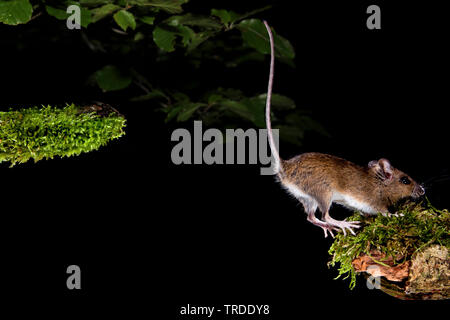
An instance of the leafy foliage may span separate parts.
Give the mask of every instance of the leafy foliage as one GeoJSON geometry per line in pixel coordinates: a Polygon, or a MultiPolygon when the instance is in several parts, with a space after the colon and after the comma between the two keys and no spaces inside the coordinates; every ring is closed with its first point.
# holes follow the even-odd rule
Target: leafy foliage
{"type": "MultiPolygon", "coordinates": [[[[335,266],[336,262],[340,264],[338,278],[343,275],[347,274],[346,278],[351,277],[350,288],[354,288],[356,281],[356,273],[351,262],[361,254],[365,254],[370,255],[370,250],[375,249],[386,255],[386,258],[392,257],[396,263],[400,263],[404,261],[395,261],[396,257],[401,256],[406,259],[423,248],[432,244],[440,244],[450,249],[450,212],[447,210],[439,210],[435,208],[427,201],[424,203],[414,204],[408,203],[401,207],[397,212],[399,216],[386,217],[382,215],[372,216],[366,218],[356,213],[347,220],[352,221],[360,221],[362,225],[361,229],[355,236],[349,235],[345,236],[341,233],[337,235],[335,240],[329,250],[329,254],[333,256],[328,266],[335,266]]],[[[380,261],[378,263],[382,264],[384,262],[380,261]]]]}
{"type": "MultiPolygon", "coordinates": [[[[254,48],[258,51],[265,54],[269,54],[270,50],[268,34],[262,21],[258,19],[250,19],[241,21],[237,27],[241,30],[244,41],[250,46],[254,48]]],[[[275,52],[276,56],[280,56],[289,59],[293,59],[295,55],[294,49],[288,41],[274,32],[274,42],[275,52]]]]}
{"type": "MultiPolygon", "coordinates": [[[[267,32],[262,21],[255,16],[271,7],[257,8],[249,12],[240,13],[220,8],[210,8],[210,14],[185,11],[184,6],[189,0],[65,0],[58,1],[46,0],[9,0],[0,4],[0,22],[11,24],[24,23],[32,19],[32,14],[40,19],[67,19],[69,15],[66,11],[69,5],[79,5],[81,9],[81,21],[83,42],[93,51],[105,57],[107,64],[98,70],[91,70],[90,82],[106,93],[120,90],[134,103],[152,100],[152,104],[160,107],[156,109],[166,114],[166,122],[173,121],[182,122],[194,118],[218,125],[234,126],[238,123],[263,127],[264,90],[257,94],[234,89],[234,85],[220,84],[210,88],[207,78],[217,77],[217,73],[252,63],[262,63],[270,52],[267,32]],[[206,74],[201,82],[187,81],[180,72],[170,77],[174,80],[162,84],[159,79],[169,77],[164,72],[166,66],[172,69],[175,64],[206,74]],[[221,65],[222,70],[208,75],[210,64],[221,65]],[[141,59],[132,59],[143,56],[147,57],[144,65],[141,59]]],[[[305,112],[296,107],[290,98],[275,94],[273,103],[277,116],[280,107],[282,114],[273,118],[274,126],[281,129],[281,138],[300,145],[306,130],[326,134],[325,130],[305,112]],[[289,107],[283,106],[288,101],[289,107]]],[[[286,66],[294,67],[295,51],[290,42],[273,30],[276,58],[286,66]]],[[[65,23],[61,23],[61,28],[55,38],[64,36],[65,23]]]]}
{"type": "Polygon", "coordinates": [[[49,106],[44,106],[5,112],[0,112],[0,162],[9,161],[13,167],[16,163],[23,163],[32,158],[35,162],[44,159],[53,158],[54,156],[67,157],[94,150],[104,145],[111,140],[118,138],[124,134],[125,120],[122,116],[111,112],[108,116],[101,116],[93,112],[86,112],[81,108],[72,104],[60,109],[49,106]]]}
{"type": "Polygon", "coordinates": [[[32,6],[28,0],[8,0],[0,2],[0,22],[10,25],[14,25],[21,24],[28,22],[31,18],[32,12],[32,6]]]}

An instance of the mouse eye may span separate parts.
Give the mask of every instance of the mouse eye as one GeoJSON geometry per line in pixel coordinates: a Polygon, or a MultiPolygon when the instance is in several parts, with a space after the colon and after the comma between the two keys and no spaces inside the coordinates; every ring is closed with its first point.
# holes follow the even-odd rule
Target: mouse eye
{"type": "Polygon", "coordinates": [[[400,178],[400,182],[406,185],[408,185],[412,182],[411,181],[408,177],[404,176],[400,178]]]}

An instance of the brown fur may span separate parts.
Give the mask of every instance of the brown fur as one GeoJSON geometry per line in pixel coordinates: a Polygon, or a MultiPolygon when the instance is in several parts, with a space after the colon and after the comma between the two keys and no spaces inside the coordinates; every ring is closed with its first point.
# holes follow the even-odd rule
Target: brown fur
{"type": "Polygon", "coordinates": [[[393,177],[388,181],[380,172],[380,168],[376,167],[371,168],[367,167],[362,167],[344,159],[332,155],[317,153],[305,153],[286,161],[282,160],[283,175],[280,178],[282,184],[291,183],[297,186],[307,194],[311,196],[317,200],[319,204],[319,210],[323,212],[327,211],[331,203],[331,198],[334,191],[344,194],[350,195],[360,201],[368,204],[380,212],[387,212],[389,207],[401,199],[413,196],[417,193],[418,184],[406,174],[399,170],[391,167],[393,171],[393,177]],[[412,181],[407,185],[400,182],[400,178],[406,176],[412,181]]]}

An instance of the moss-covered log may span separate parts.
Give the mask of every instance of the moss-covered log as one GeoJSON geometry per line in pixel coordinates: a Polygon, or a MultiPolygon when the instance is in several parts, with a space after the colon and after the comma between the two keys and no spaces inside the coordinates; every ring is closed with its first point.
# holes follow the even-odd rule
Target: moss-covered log
{"type": "Polygon", "coordinates": [[[437,210],[427,201],[419,204],[410,203],[403,205],[397,212],[397,216],[386,217],[382,215],[368,217],[364,217],[357,213],[348,220],[360,221],[362,226],[360,230],[355,236],[338,234],[329,251],[332,256],[329,266],[333,266],[339,262],[339,276],[346,275],[351,278],[350,283],[351,289],[355,286],[356,274],[363,272],[382,279],[381,284],[381,290],[400,299],[450,299],[450,213],[446,210],[437,210]]]}
{"type": "Polygon", "coordinates": [[[101,103],[85,106],[68,105],[63,108],[59,108],[48,106],[36,107],[0,112],[0,162],[10,162],[12,167],[18,163],[24,163],[31,159],[35,161],[52,158],[56,156],[67,157],[95,150],[106,144],[111,140],[121,137],[125,133],[124,129],[126,121],[124,117],[111,107],[101,103]]]}

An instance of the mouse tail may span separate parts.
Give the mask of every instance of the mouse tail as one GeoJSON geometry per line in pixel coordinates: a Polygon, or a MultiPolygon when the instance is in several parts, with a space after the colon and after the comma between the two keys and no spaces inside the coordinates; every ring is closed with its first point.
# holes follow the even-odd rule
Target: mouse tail
{"type": "Polygon", "coordinates": [[[273,135],[271,124],[271,102],[273,82],[275,57],[274,50],[274,45],[273,36],[270,28],[267,22],[263,21],[266,28],[269,36],[270,48],[270,68],[268,84],[266,103],[265,117],[269,143],[272,155],[275,161],[274,166],[274,173],[278,175],[282,174],[283,169],[282,166],[282,161],[280,157],[274,140],[273,135]]]}

